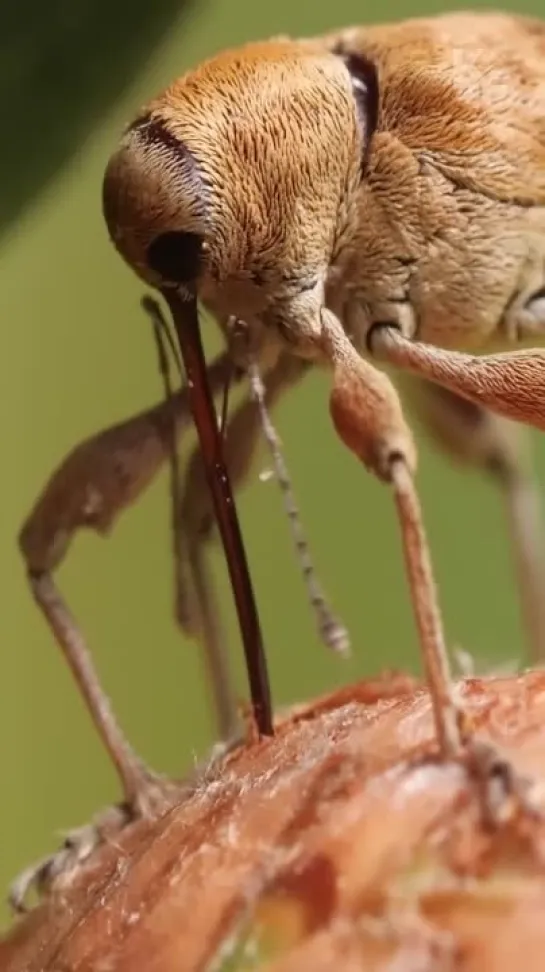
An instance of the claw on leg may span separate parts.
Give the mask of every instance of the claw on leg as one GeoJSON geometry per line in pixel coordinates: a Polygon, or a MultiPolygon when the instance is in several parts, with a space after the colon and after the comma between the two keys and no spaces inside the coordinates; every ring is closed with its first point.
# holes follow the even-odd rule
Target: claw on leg
{"type": "Polygon", "coordinates": [[[147,770],[143,774],[143,784],[138,793],[136,800],[131,804],[126,801],[110,807],[99,813],[89,824],[70,830],[57,850],[24,869],[12,883],[8,893],[8,903],[16,913],[23,914],[29,910],[28,900],[33,891],[40,899],[55,890],[61,890],[75,878],[97,849],[106,844],[115,844],[120,833],[125,827],[138,819],[154,819],[167,813],[206,780],[213,779],[223,758],[244,741],[244,735],[236,734],[214,746],[210,754],[186,781],[178,782],[167,780],[147,770]]]}
{"type": "Polygon", "coordinates": [[[8,893],[8,903],[15,912],[21,914],[28,910],[28,900],[33,890],[39,898],[47,895],[54,889],[60,889],[72,880],[100,846],[113,842],[122,829],[137,819],[153,819],[163,815],[180,801],[184,793],[183,786],[163,779],[148,772],[143,772],[139,788],[132,803],[126,801],[106,809],[88,824],[68,832],[59,849],[24,869],[12,883],[8,893]]]}
{"type": "Polygon", "coordinates": [[[125,806],[120,805],[109,809],[89,824],[71,831],[67,833],[61,846],[58,850],[27,867],[12,883],[9,890],[8,901],[11,907],[16,913],[23,914],[28,910],[28,898],[33,890],[39,897],[47,895],[55,884],[70,880],[90,857],[98,846],[114,838],[115,834],[131,820],[125,806]]]}

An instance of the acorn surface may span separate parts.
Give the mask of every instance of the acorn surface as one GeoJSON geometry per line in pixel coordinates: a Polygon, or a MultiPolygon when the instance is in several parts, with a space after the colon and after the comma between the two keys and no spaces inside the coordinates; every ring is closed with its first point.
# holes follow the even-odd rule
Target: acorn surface
{"type": "Polygon", "coordinates": [[[455,684],[456,699],[466,715],[471,735],[467,757],[445,761],[437,750],[428,691],[409,677],[389,675],[359,683],[278,716],[274,738],[250,739],[212,764],[182,802],[159,820],[135,823],[100,848],[78,871],[64,875],[37,908],[16,922],[0,945],[0,972],[249,972],[257,969],[269,972],[451,972],[506,972],[523,967],[525,972],[542,972],[545,943],[545,673],[536,671],[509,677],[467,678],[455,684]]]}

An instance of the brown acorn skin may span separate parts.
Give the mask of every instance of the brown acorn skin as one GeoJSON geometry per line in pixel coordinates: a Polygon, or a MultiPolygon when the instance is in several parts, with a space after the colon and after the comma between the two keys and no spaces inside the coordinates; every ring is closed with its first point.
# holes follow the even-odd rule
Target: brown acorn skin
{"type": "Polygon", "coordinates": [[[391,675],[360,683],[296,709],[278,720],[276,738],[249,742],[215,765],[193,794],[160,821],[136,824],[98,853],[73,881],[66,877],[46,901],[15,927],[0,946],[1,972],[125,972],[137,968],[162,972],[263,969],[269,972],[388,970],[393,967],[428,972],[513,972],[522,953],[526,972],[540,972],[545,946],[545,824],[541,814],[545,790],[545,673],[533,672],[514,677],[463,680],[455,689],[481,741],[493,743],[516,777],[535,782],[527,807],[504,793],[498,798],[496,819],[484,819],[478,787],[458,762],[438,761],[427,691],[407,677],[391,675]],[[249,954],[258,955],[258,965],[250,965],[249,954]]]}

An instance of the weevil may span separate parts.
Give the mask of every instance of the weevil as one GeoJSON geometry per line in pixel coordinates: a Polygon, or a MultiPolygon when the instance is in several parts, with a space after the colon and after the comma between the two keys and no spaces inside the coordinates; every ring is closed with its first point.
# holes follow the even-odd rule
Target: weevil
{"type": "MultiPolygon", "coordinates": [[[[164,298],[174,321],[189,382],[169,401],[76,448],[52,478],[21,533],[21,544],[35,594],[70,662],[120,775],[129,816],[155,812],[168,801],[168,785],[146,769],[127,745],[108,708],[84,644],[53,585],[52,575],[79,526],[104,532],[148,484],[168,454],[166,427],[174,416],[178,433],[194,418],[201,438],[187,473],[178,518],[191,588],[202,551],[216,519],[226,546],[244,640],[254,659],[253,698],[261,731],[273,731],[261,637],[226,470],[236,488],[245,480],[261,429],[252,399],[243,401],[220,441],[212,405],[233,365],[229,322],[242,320],[271,405],[314,368],[323,368],[331,375],[330,411],[335,430],[368,470],[391,487],[398,513],[408,579],[431,694],[440,755],[453,756],[464,746],[463,721],[453,701],[442,621],[415,483],[417,451],[396,386],[445,452],[492,476],[507,496],[525,608],[536,655],[545,656],[544,575],[535,491],[513,420],[545,429],[545,355],[538,347],[545,334],[545,22],[501,13],[456,13],[389,24],[343,29],[318,38],[278,38],[218,54],[185,74],[145,106],[125,131],[105,170],[103,212],[113,246],[141,281],[164,298]],[[197,311],[199,304],[215,317],[227,343],[204,380],[197,311]]],[[[179,615],[187,631],[201,632],[208,595],[190,598],[179,615]]]]}

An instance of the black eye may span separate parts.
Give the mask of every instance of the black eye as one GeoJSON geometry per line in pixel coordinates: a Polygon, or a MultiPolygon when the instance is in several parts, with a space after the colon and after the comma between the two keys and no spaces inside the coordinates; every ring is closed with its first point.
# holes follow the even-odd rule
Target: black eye
{"type": "Polygon", "coordinates": [[[362,158],[362,175],[364,174],[367,164],[372,138],[378,125],[379,103],[380,98],[378,77],[375,64],[363,55],[344,49],[340,44],[334,51],[343,61],[350,75],[352,82],[352,88],[358,120],[362,133],[364,147],[362,158]]]}
{"type": "Polygon", "coordinates": [[[185,284],[193,282],[197,278],[201,264],[202,248],[202,238],[197,234],[191,232],[177,231],[168,231],[159,236],[148,246],[147,255],[149,267],[159,275],[165,283],[178,284],[185,284]]]}

